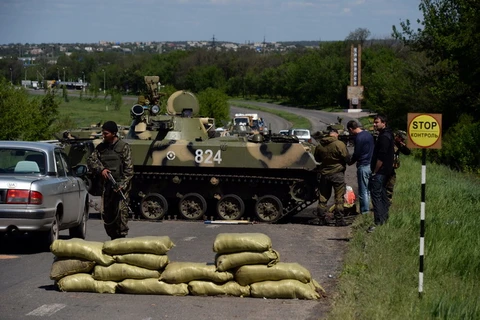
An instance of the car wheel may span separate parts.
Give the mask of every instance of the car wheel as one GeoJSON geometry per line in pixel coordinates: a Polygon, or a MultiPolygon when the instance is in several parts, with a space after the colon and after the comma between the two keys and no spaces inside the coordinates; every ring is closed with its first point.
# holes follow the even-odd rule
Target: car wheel
{"type": "Polygon", "coordinates": [[[52,225],[49,231],[40,233],[39,235],[41,240],[40,243],[41,243],[43,247],[44,244],[46,248],[50,248],[51,244],[56,240],[59,238],[60,227],[59,223],[59,219],[57,214],[56,213],[52,222],[52,225]]]}
{"type": "Polygon", "coordinates": [[[85,239],[86,237],[86,232],[88,216],[88,208],[89,210],[88,204],[84,204],[84,210],[83,212],[81,221],[79,225],[75,227],[73,227],[69,229],[69,233],[70,237],[74,238],[78,238],[85,239]]]}

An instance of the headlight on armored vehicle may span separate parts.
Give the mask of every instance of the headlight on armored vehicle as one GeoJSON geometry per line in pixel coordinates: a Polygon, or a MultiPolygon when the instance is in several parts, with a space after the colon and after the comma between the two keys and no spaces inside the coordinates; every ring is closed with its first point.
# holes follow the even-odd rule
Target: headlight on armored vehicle
{"type": "Polygon", "coordinates": [[[151,110],[151,114],[154,116],[158,114],[160,111],[160,107],[157,105],[153,105],[155,106],[152,106],[151,110]]]}

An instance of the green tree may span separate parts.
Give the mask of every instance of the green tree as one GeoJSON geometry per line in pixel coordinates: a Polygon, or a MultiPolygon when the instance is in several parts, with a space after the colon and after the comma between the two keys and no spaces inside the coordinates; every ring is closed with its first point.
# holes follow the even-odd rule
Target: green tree
{"type": "Polygon", "coordinates": [[[465,113],[473,116],[476,122],[480,119],[480,61],[479,57],[480,53],[480,20],[478,16],[480,9],[480,2],[471,0],[421,0],[419,7],[423,15],[423,20],[418,22],[424,27],[414,31],[408,19],[400,24],[400,30],[394,27],[393,32],[395,36],[416,51],[425,53],[430,62],[422,84],[428,87],[434,98],[431,102],[431,108],[444,115],[444,128],[448,128],[458,120],[460,116],[465,113]]]}
{"type": "Polygon", "coordinates": [[[58,112],[58,102],[52,91],[48,91],[46,95],[42,98],[30,98],[26,91],[16,89],[12,86],[4,79],[0,79],[0,140],[42,140],[51,139],[55,129],[52,125],[58,112]]]}
{"type": "Polygon", "coordinates": [[[228,102],[229,97],[222,91],[218,89],[208,88],[197,95],[199,100],[200,108],[200,113],[202,116],[215,118],[216,121],[221,123],[223,119],[224,120],[228,120],[230,117],[230,110],[228,102]]]}

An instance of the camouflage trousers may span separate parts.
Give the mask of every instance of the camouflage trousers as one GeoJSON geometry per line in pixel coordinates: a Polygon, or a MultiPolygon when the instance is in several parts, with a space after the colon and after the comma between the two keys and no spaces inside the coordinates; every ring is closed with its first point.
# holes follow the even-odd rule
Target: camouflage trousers
{"type": "MultiPolygon", "coordinates": [[[[128,234],[129,229],[127,224],[129,216],[129,212],[127,204],[123,199],[120,193],[115,192],[112,188],[106,188],[103,193],[102,200],[103,204],[102,209],[102,218],[104,222],[104,227],[108,236],[113,240],[117,238],[124,237],[128,234]]],[[[127,201],[129,200],[127,195],[127,201]]]]}
{"type": "Polygon", "coordinates": [[[396,181],[396,175],[395,171],[393,171],[391,176],[388,179],[386,185],[386,191],[388,200],[391,206],[392,203],[394,188],[396,181]]]}
{"type": "Polygon", "coordinates": [[[346,186],[345,181],[344,172],[337,173],[326,175],[321,175],[319,181],[319,202],[317,206],[317,215],[320,219],[325,220],[328,211],[327,204],[332,192],[333,187],[335,204],[334,215],[336,221],[342,220],[344,216],[344,197],[346,190],[346,186]]]}

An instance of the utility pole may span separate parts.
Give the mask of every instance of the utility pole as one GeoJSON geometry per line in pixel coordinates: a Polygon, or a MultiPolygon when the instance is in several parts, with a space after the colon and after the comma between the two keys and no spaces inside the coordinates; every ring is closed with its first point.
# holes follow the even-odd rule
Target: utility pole
{"type": "Polygon", "coordinates": [[[213,35],[212,42],[212,47],[215,48],[216,46],[216,41],[215,43],[216,38],[215,40],[215,35],[213,35]]]}
{"type": "Polygon", "coordinates": [[[12,68],[8,68],[10,69],[11,79],[11,84],[13,84],[13,72],[12,68]]]}
{"type": "Polygon", "coordinates": [[[64,77],[63,81],[67,82],[66,81],[65,71],[66,67],[63,67],[63,79],[64,77]]]}

